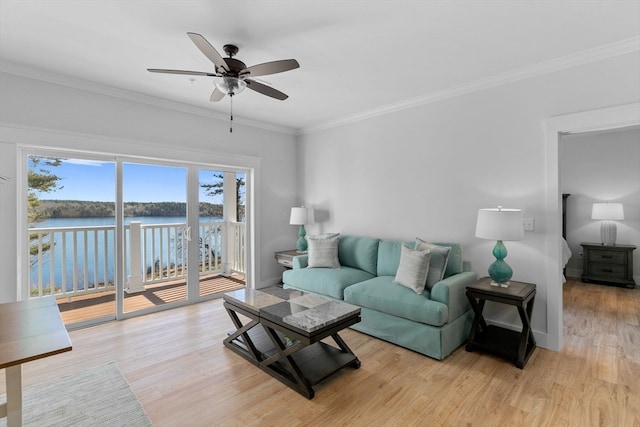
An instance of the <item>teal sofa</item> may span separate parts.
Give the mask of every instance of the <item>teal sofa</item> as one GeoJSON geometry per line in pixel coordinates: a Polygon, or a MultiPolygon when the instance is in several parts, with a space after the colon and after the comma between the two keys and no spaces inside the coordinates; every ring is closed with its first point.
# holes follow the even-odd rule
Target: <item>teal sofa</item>
{"type": "Polygon", "coordinates": [[[465,342],[470,330],[473,314],[465,294],[467,286],[475,282],[477,278],[476,274],[467,270],[463,261],[461,245],[454,243],[435,243],[451,248],[443,279],[419,295],[413,290],[393,282],[399,265],[402,244],[406,243],[412,247],[415,243],[353,236],[341,235],[338,246],[338,257],[341,268],[308,268],[308,255],[294,256],[293,269],[283,272],[283,286],[344,301],[361,307],[361,321],[351,328],[439,360],[443,359],[465,342]]]}

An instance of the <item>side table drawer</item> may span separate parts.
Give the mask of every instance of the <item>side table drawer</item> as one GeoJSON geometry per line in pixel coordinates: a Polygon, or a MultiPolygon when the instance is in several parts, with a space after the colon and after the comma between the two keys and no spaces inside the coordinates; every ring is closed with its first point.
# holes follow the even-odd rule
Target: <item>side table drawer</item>
{"type": "Polygon", "coordinates": [[[592,276],[598,276],[610,278],[618,278],[623,279],[627,278],[625,265],[610,264],[606,264],[590,263],[588,269],[588,274],[592,276]]]}
{"type": "Polygon", "coordinates": [[[589,253],[589,261],[595,263],[607,263],[622,264],[626,264],[626,253],[622,252],[603,251],[597,250],[590,250],[589,253]]]}
{"type": "Polygon", "coordinates": [[[290,259],[279,257],[278,259],[277,257],[277,262],[283,266],[289,268],[293,268],[293,263],[290,259]]]}
{"type": "Polygon", "coordinates": [[[287,269],[293,269],[293,258],[298,255],[301,255],[295,250],[286,250],[284,251],[279,251],[274,254],[276,260],[278,264],[287,269]]]}

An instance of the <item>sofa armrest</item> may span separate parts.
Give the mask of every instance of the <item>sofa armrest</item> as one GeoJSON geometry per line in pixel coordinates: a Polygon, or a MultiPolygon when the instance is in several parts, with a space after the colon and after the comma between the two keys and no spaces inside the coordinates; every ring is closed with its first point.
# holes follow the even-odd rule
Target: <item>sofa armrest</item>
{"type": "Polygon", "coordinates": [[[448,277],[436,283],[433,287],[430,294],[430,299],[436,301],[440,302],[448,306],[449,312],[449,322],[454,320],[470,309],[470,305],[466,295],[466,287],[474,283],[477,279],[477,274],[473,272],[463,272],[448,277]]]}
{"type": "Polygon", "coordinates": [[[293,269],[297,269],[306,268],[308,265],[308,255],[304,254],[305,255],[300,255],[293,257],[293,269]]]}

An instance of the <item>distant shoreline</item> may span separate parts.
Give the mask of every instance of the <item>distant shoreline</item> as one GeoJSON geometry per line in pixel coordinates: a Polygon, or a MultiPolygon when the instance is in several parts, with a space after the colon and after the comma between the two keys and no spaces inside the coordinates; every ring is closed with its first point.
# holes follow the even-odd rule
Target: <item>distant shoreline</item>
{"type": "MultiPolygon", "coordinates": [[[[45,213],[48,218],[90,218],[115,217],[115,202],[84,201],[72,200],[40,200],[40,205],[38,210],[45,213]]],[[[156,216],[169,217],[173,216],[177,217],[186,216],[186,203],[182,202],[124,202],[124,217],[143,217],[156,216]]],[[[199,207],[200,211],[200,216],[215,217],[223,217],[223,205],[201,202],[199,207]]]]}

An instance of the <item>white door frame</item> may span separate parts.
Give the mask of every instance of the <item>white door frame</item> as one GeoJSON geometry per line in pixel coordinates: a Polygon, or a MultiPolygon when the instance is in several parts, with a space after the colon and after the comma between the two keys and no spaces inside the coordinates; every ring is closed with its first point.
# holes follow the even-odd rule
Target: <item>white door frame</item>
{"type": "Polygon", "coordinates": [[[546,263],[547,303],[547,348],[559,351],[563,348],[563,307],[561,249],[561,198],[559,172],[559,144],[563,134],[588,132],[592,131],[614,129],[640,125],[640,103],[636,103],[614,107],[548,118],[544,123],[546,144],[546,175],[547,179],[546,204],[546,223],[548,227],[546,238],[546,248],[548,259],[546,263]]]}
{"type": "MultiPolygon", "coordinates": [[[[161,151],[155,146],[152,155],[146,156],[142,154],[137,155],[125,154],[136,141],[121,140],[96,136],[31,128],[27,130],[2,126],[5,139],[16,142],[16,177],[22,177],[26,170],[22,164],[27,154],[48,155],[55,157],[72,157],[107,160],[116,162],[116,170],[121,169],[117,166],[118,162],[127,161],[188,167],[190,166],[210,169],[233,170],[245,173],[246,187],[245,213],[246,219],[246,268],[245,281],[248,288],[256,288],[257,281],[260,276],[260,267],[258,250],[260,246],[257,219],[259,215],[259,181],[261,160],[257,157],[212,152],[193,149],[163,147],[161,151]],[[92,148],[79,150],[69,145],[83,145],[92,148]],[[112,147],[112,152],[101,152],[99,147],[112,147]],[[156,156],[158,151],[165,152],[166,158],[156,156]]],[[[26,229],[26,180],[20,178],[16,198],[17,203],[16,212],[17,236],[16,290],[17,300],[28,299],[28,284],[23,271],[24,257],[19,255],[27,248],[26,235],[21,230],[26,229]]],[[[116,172],[116,180],[122,180],[122,176],[116,172]]],[[[132,317],[125,314],[121,318],[132,317]]],[[[136,315],[145,313],[136,311],[136,315]]]]}

